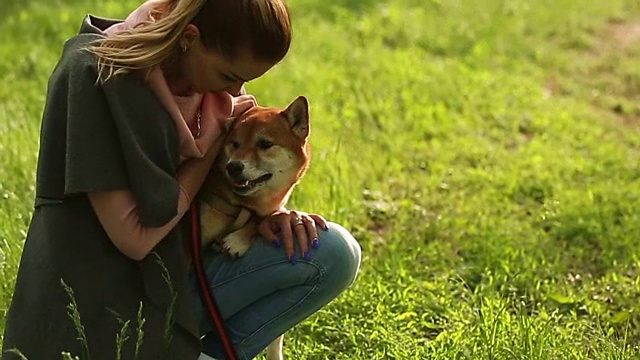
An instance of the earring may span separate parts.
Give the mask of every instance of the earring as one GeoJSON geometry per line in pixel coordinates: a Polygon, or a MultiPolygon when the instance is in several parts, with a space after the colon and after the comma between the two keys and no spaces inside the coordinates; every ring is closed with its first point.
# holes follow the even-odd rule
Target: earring
{"type": "Polygon", "coordinates": [[[186,44],[182,44],[182,52],[185,53],[187,51],[188,47],[186,44]]]}

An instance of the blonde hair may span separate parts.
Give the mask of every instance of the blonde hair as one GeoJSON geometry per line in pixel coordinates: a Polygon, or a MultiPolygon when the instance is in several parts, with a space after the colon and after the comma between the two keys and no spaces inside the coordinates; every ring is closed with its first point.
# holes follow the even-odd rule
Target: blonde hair
{"type": "Polygon", "coordinates": [[[99,40],[87,49],[98,57],[98,81],[104,82],[114,76],[137,70],[149,71],[171,57],[180,53],[180,40],[183,32],[188,24],[193,24],[199,29],[202,43],[208,50],[217,51],[229,60],[234,60],[240,49],[247,46],[255,60],[267,61],[275,63],[279,62],[287,53],[291,42],[291,27],[288,9],[284,0],[155,0],[150,6],[148,21],[143,21],[132,28],[99,40]]]}

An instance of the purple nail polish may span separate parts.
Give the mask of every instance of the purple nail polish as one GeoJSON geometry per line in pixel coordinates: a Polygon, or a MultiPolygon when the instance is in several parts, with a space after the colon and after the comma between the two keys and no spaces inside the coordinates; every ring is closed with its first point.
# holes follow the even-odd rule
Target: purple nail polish
{"type": "Polygon", "coordinates": [[[292,255],[289,259],[289,260],[291,264],[296,265],[297,263],[295,256],[296,255],[292,255]]]}
{"type": "Polygon", "coordinates": [[[308,261],[312,260],[311,259],[311,254],[309,250],[308,250],[303,254],[303,258],[308,261]]]}
{"type": "Polygon", "coordinates": [[[318,239],[314,239],[312,243],[312,245],[316,250],[319,246],[319,242],[318,239]]]}
{"type": "Polygon", "coordinates": [[[282,242],[278,239],[273,241],[272,240],[272,244],[277,247],[281,247],[282,246],[282,242]]]}

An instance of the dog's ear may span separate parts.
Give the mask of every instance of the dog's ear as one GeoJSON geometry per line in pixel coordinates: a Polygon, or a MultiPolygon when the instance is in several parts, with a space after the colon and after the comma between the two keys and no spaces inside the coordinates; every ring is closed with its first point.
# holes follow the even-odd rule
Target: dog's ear
{"type": "Polygon", "coordinates": [[[309,108],[307,99],[303,96],[299,96],[290,104],[288,106],[282,113],[288,121],[294,134],[303,139],[307,138],[310,131],[309,108]]]}

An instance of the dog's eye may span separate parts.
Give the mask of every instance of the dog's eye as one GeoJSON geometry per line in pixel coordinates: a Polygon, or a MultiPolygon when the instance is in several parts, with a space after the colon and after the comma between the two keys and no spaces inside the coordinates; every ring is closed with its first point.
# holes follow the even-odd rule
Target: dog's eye
{"type": "Polygon", "coordinates": [[[234,149],[238,149],[240,146],[239,142],[234,140],[235,141],[232,141],[231,145],[234,149]]]}
{"type": "Polygon", "coordinates": [[[258,148],[265,150],[271,148],[274,144],[271,142],[267,140],[263,139],[259,139],[257,143],[258,148]]]}

